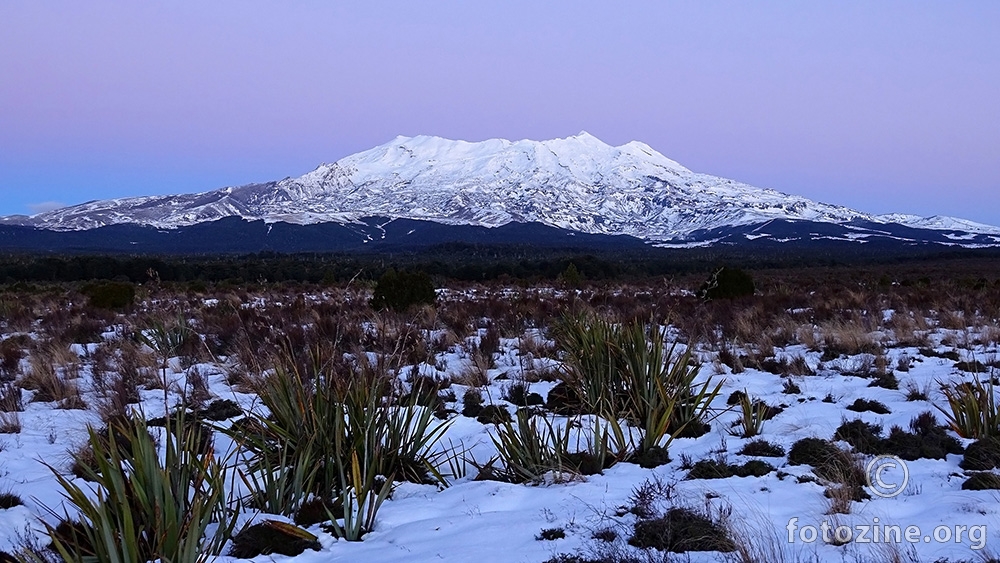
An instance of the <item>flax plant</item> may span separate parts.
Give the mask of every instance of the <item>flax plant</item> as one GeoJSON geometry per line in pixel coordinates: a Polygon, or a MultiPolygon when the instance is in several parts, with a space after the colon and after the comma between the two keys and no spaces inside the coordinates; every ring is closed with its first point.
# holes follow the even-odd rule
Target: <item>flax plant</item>
{"type": "Polygon", "coordinates": [[[393,479],[447,484],[436,466],[437,458],[447,453],[435,454],[431,451],[447,429],[447,423],[434,425],[432,411],[412,402],[396,406],[381,392],[389,388],[384,375],[365,369],[346,378],[330,378],[317,374],[310,377],[280,367],[259,382],[257,391],[270,416],[254,415],[250,424],[232,428],[228,432],[249,456],[243,479],[250,488],[262,488],[256,500],[270,511],[290,515],[307,500],[316,497],[343,507],[343,514],[331,515],[335,535],[354,542],[372,528],[378,508],[390,493],[393,479]]]}
{"type": "MultiPolygon", "coordinates": [[[[203,450],[195,426],[186,423],[184,414],[168,420],[164,443],[165,454],[162,458],[143,418],[120,420],[111,423],[106,437],[92,428],[88,429],[90,447],[94,453],[96,468],[80,464],[87,480],[97,483],[93,490],[87,490],[51,468],[69,503],[79,510],[81,521],[69,534],[59,533],[49,524],[45,524],[54,548],[65,561],[76,563],[131,563],[158,560],[168,563],[190,563],[206,561],[217,555],[232,533],[239,505],[230,506],[226,488],[225,464],[215,457],[213,449],[203,450]],[[218,524],[213,534],[205,535],[213,523],[218,524]]],[[[67,513],[62,516],[69,521],[72,517],[67,513]]]]}
{"type": "Polygon", "coordinates": [[[995,390],[992,380],[982,381],[978,377],[969,382],[964,382],[951,385],[939,382],[940,388],[948,403],[947,409],[938,405],[934,405],[945,417],[949,427],[964,438],[976,439],[1000,435],[1000,411],[997,404],[995,390]]]}
{"type": "Polygon", "coordinates": [[[621,427],[616,421],[607,421],[595,416],[589,432],[583,432],[582,421],[575,417],[568,419],[561,429],[545,416],[535,416],[522,408],[516,415],[516,421],[506,421],[498,425],[496,434],[490,436],[506,468],[506,478],[514,482],[539,481],[548,473],[564,474],[591,473],[599,472],[628,457],[627,440],[621,427]],[[579,428],[574,438],[574,428],[579,428]]]}
{"type": "Polygon", "coordinates": [[[579,390],[586,409],[610,420],[625,420],[642,430],[642,440],[636,449],[641,453],[655,446],[665,447],[689,424],[701,422],[708,413],[711,403],[721,390],[721,382],[713,385],[710,377],[699,385],[694,384],[701,367],[693,362],[690,350],[675,356],[676,343],[667,348],[663,332],[655,325],[648,327],[640,322],[618,325],[602,319],[589,319],[581,317],[566,317],[557,328],[554,335],[565,352],[567,380],[579,390]]]}

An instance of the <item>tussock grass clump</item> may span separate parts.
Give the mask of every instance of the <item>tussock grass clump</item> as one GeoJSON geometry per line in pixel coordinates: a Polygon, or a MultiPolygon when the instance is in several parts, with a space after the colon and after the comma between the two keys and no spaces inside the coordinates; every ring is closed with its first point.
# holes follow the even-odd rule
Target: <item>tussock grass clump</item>
{"type": "Polygon", "coordinates": [[[530,386],[524,382],[516,382],[505,388],[503,395],[503,399],[519,407],[536,406],[543,405],[545,401],[539,394],[530,392],[530,386]]]}
{"type": "Polygon", "coordinates": [[[564,539],[566,535],[564,528],[548,528],[543,530],[536,536],[536,540],[541,541],[553,541],[559,539],[564,539]]]}
{"type": "Polygon", "coordinates": [[[0,381],[5,381],[14,379],[19,371],[21,361],[26,355],[25,349],[30,345],[30,339],[25,336],[13,336],[0,341],[0,381]]]}
{"type": "Polygon", "coordinates": [[[22,430],[22,426],[18,412],[0,412],[0,434],[19,434],[22,430]]]}
{"type": "Polygon", "coordinates": [[[198,417],[205,420],[212,421],[221,421],[244,415],[242,409],[234,401],[227,399],[218,399],[213,401],[204,408],[198,411],[198,417]]]}
{"type": "Polygon", "coordinates": [[[931,412],[927,411],[913,418],[909,424],[909,433],[896,425],[892,427],[883,447],[885,453],[894,454],[905,460],[913,460],[922,458],[935,459],[943,459],[949,454],[961,454],[964,450],[960,443],[953,437],[947,434],[947,428],[939,424],[931,412]]]}
{"type": "Polygon", "coordinates": [[[22,390],[15,385],[8,383],[0,384],[0,412],[7,413],[21,412],[25,409],[22,397],[22,390]]]}
{"type": "Polygon", "coordinates": [[[480,415],[483,409],[483,399],[482,392],[476,388],[468,388],[463,395],[462,401],[463,407],[461,412],[463,416],[474,418],[480,415]]]}
{"type": "Polygon", "coordinates": [[[479,413],[476,417],[478,422],[485,424],[490,424],[499,425],[509,423],[512,419],[509,411],[502,405],[487,405],[481,409],[479,413]]]}
{"type": "Polygon", "coordinates": [[[842,440],[848,443],[860,453],[869,454],[875,454],[881,451],[883,444],[883,439],[881,435],[883,429],[881,425],[868,423],[860,419],[857,419],[849,422],[845,422],[835,431],[834,440],[842,440]]]}
{"type": "Polygon", "coordinates": [[[898,390],[899,386],[898,378],[890,371],[886,372],[876,373],[867,387],[878,387],[891,390],[898,390]]]}

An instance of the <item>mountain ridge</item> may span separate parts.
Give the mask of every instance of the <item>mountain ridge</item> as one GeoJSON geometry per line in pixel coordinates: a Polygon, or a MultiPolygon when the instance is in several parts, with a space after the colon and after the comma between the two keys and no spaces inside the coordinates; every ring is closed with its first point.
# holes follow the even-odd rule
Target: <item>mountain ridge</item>
{"type": "Polygon", "coordinates": [[[479,142],[455,141],[432,136],[398,137],[381,145],[320,166],[302,176],[190,194],[125,198],[89,202],[35,215],[0,218],[0,225],[28,226],[53,231],[78,231],[127,224],[170,230],[231,217],[254,221],[308,225],[325,223],[356,224],[366,217],[428,221],[448,225],[496,228],[511,223],[536,223],[559,229],[590,234],[630,236],[656,244],[682,244],[698,241],[698,233],[763,224],[774,220],[837,224],[898,225],[911,229],[952,232],[956,243],[966,240],[980,245],[1000,243],[1000,228],[951,217],[923,217],[899,214],[876,215],[692,171],[636,140],[614,148],[584,131],[572,137],[544,141],[492,139],[479,142]]]}

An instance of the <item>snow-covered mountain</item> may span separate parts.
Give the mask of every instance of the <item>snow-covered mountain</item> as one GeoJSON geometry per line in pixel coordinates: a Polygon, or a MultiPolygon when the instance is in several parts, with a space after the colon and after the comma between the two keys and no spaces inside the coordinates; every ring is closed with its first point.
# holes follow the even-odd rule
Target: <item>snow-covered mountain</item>
{"type": "Polygon", "coordinates": [[[168,230],[231,217],[305,225],[320,223],[358,224],[365,217],[424,220],[443,224],[495,227],[511,223],[536,223],[577,232],[596,234],[623,234],[658,243],[683,243],[720,230],[764,224],[773,220],[844,225],[900,225],[914,229],[948,231],[950,240],[1000,243],[1000,228],[947,217],[924,218],[907,215],[873,215],[689,170],[637,140],[615,148],[584,132],[569,138],[544,141],[493,139],[481,142],[454,141],[433,136],[401,137],[376,147],[321,166],[300,177],[188,195],[138,197],[89,202],[28,217],[14,216],[0,219],[0,224],[29,226],[56,231],[78,231],[125,223],[168,230]]]}

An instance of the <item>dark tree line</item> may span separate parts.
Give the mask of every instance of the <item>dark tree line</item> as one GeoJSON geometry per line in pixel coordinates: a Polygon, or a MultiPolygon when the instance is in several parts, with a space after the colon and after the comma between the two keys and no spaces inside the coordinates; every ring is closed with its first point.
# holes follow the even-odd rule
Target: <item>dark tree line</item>
{"type": "Polygon", "coordinates": [[[588,281],[616,281],[714,272],[723,264],[750,270],[777,268],[820,267],[966,259],[989,260],[1000,258],[1000,252],[992,250],[938,252],[931,249],[915,249],[906,254],[861,253],[855,250],[775,249],[663,249],[653,248],[623,252],[538,249],[524,246],[486,246],[463,244],[448,244],[419,252],[370,255],[354,254],[288,254],[264,253],[242,256],[52,255],[13,254],[0,255],[0,284],[23,282],[68,282],[98,280],[113,280],[143,283],[152,279],[167,282],[281,282],[338,283],[353,279],[376,280],[389,269],[425,272],[432,277],[465,281],[516,280],[527,281],[556,281],[573,265],[574,275],[588,281]]]}

